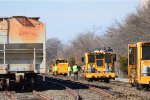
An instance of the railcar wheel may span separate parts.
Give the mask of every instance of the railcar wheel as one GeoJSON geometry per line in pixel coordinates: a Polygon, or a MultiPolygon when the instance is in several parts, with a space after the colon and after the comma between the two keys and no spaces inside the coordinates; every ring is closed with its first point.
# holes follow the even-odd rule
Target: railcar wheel
{"type": "Polygon", "coordinates": [[[94,81],[99,81],[99,78],[94,78],[93,77],[94,81]]]}
{"type": "Polygon", "coordinates": [[[136,86],[132,83],[130,83],[131,87],[132,87],[136,86]]]}
{"type": "Polygon", "coordinates": [[[36,80],[36,75],[26,75],[24,82],[25,81],[24,85],[25,83],[25,90],[27,91],[31,91],[35,89],[36,88],[35,84],[36,80]]]}
{"type": "Polygon", "coordinates": [[[87,79],[89,82],[93,82],[93,78],[89,78],[87,79]]]}
{"type": "Polygon", "coordinates": [[[104,78],[104,82],[106,83],[110,83],[110,82],[109,78],[104,78]]]}
{"type": "Polygon", "coordinates": [[[30,81],[30,89],[28,90],[33,90],[34,89],[34,85],[35,81],[33,77],[30,81]]]}
{"type": "Polygon", "coordinates": [[[64,76],[67,76],[67,73],[65,73],[64,76]]]}
{"type": "Polygon", "coordinates": [[[9,79],[6,79],[6,90],[9,91],[10,87],[9,79]]]}
{"type": "Polygon", "coordinates": [[[142,89],[142,85],[138,83],[136,85],[136,89],[139,90],[141,90],[142,89]]]}
{"type": "Polygon", "coordinates": [[[103,77],[99,77],[99,81],[102,82],[103,82],[103,77]]]}
{"type": "Polygon", "coordinates": [[[6,88],[6,79],[1,79],[1,90],[5,90],[6,88]]]}
{"type": "Polygon", "coordinates": [[[146,87],[146,91],[147,89],[148,91],[150,86],[148,84],[146,87]]]}

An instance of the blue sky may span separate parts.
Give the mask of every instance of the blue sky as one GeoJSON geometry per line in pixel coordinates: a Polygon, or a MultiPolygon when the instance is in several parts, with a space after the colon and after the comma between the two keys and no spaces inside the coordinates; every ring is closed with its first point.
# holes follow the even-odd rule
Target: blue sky
{"type": "Polygon", "coordinates": [[[57,37],[61,40],[65,42],[66,42],[74,38],[78,33],[83,32],[90,29],[92,26],[100,27],[100,33],[98,34],[103,34],[107,27],[113,23],[115,19],[116,20],[120,21],[124,19],[124,17],[128,15],[129,13],[137,11],[136,10],[136,8],[140,6],[140,0],[0,0],[0,10],[1,14],[0,15],[1,17],[5,16],[9,17],[10,16],[18,16],[16,15],[25,16],[38,16],[42,18],[40,20],[46,23],[47,39],[53,37],[57,37]]]}

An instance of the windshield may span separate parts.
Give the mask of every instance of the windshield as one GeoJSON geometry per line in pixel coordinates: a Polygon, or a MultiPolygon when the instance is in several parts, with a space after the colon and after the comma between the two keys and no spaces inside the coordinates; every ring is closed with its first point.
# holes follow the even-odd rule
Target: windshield
{"type": "Polygon", "coordinates": [[[136,54],[137,51],[135,47],[130,47],[129,50],[129,64],[132,65],[136,64],[137,56],[137,52],[136,54]]]}
{"type": "Polygon", "coordinates": [[[56,64],[61,63],[67,63],[67,61],[65,60],[56,60],[56,64]]]}
{"type": "Polygon", "coordinates": [[[97,60],[96,62],[97,66],[103,66],[103,60],[97,60]]]}
{"type": "Polygon", "coordinates": [[[150,60],[150,46],[142,46],[142,59],[145,60],[150,60]]]}
{"type": "Polygon", "coordinates": [[[112,61],[112,55],[110,54],[106,54],[105,57],[105,62],[107,63],[111,63],[112,61]]]}
{"type": "Polygon", "coordinates": [[[103,59],[104,58],[104,54],[96,54],[96,59],[103,59]]]}
{"type": "Polygon", "coordinates": [[[88,55],[88,63],[95,63],[95,55],[88,55]]]}

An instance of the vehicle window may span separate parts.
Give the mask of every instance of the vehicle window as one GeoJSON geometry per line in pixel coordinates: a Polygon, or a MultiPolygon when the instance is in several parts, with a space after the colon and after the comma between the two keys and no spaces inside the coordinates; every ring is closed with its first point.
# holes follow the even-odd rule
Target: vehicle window
{"type": "Polygon", "coordinates": [[[103,59],[104,58],[104,54],[96,54],[96,59],[103,59]]]}
{"type": "Polygon", "coordinates": [[[150,46],[142,46],[142,59],[145,60],[150,60],[150,46]]]}
{"type": "Polygon", "coordinates": [[[112,61],[112,55],[110,54],[106,54],[105,57],[105,63],[111,63],[112,61]]]}
{"type": "Polygon", "coordinates": [[[136,50],[136,48],[134,47],[130,47],[129,50],[129,64],[132,65],[136,64],[136,60],[137,56],[136,53],[137,55],[136,50]]]}
{"type": "Polygon", "coordinates": [[[95,55],[88,55],[88,63],[95,63],[95,55]]]}
{"type": "Polygon", "coordinates": [[[97,60],[96,62],[97,66],[103,66],[103,60],[97,60]]]}
{"type": "Polygon", "coordinates": [[[57,65],[59,63],[67,63],[67,61],[65,60],[56,60],[57,65]]]}

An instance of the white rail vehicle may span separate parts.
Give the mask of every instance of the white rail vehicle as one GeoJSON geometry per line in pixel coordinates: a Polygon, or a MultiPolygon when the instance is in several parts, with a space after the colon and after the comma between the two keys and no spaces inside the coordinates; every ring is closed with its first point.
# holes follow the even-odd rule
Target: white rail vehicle
{"type": "Polygon", "coordinates": [[[39,17],[34,17],[16,16],[12,16],[14,17],[4,18],[0,18],[0,85],[1,89],[5,89],[10,87],[10,83],[13,82],[23,84],[24,86],[28,84],[29,85],[30,85],[32,89],[36,79],[36,75],[41,73],[45,73],[46,67],[46,61],[45,42],[45,25],[41,22],[39,21],[39,17]]]}

